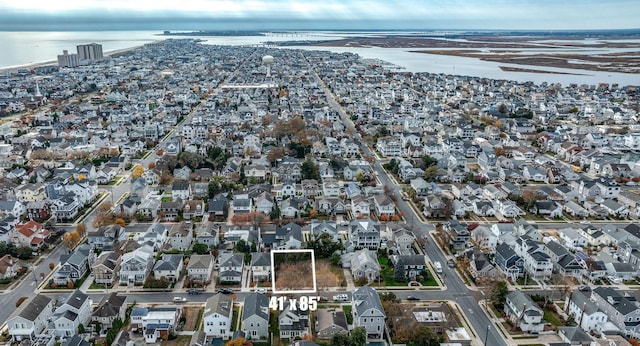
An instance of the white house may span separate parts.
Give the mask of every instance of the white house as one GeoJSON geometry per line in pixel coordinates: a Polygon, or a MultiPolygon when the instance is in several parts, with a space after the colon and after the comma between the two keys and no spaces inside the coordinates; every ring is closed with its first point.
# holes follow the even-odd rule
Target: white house
{"type": "Polygon", "coordinates": [[[8,319],[6,325],[13,341],[32,340],[44,330],[53,312],[53,300],[46,296],[37,293],[33,298],[22,303],[20,307],[13,316],[8,319]]]}
{"type": "Polygon", "coordinates": [[[64,303],[55,310],[52,317],[52,321],[49,325],[48,329],[58,337],[68,338],[77,334],[79,325],[87,326],[91,318],[91,308],[92,300],[85,294],[78,289],[76,289],[66,300],[64,303]]]}
{"type": "Polygon", "coordinates": [[[219,293],[207,299],[205,306],[203,317],[204,323],[204,330],[207,337],[214,337],[221,338],[225,340],[229,339],[232,335],[231,328],[233,313],[232,300],[229,295],[219,293]]]}

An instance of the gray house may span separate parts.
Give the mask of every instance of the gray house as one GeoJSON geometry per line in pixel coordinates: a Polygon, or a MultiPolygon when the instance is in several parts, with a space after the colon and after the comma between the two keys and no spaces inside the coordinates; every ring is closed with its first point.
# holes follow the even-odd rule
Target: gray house
{"type": "Polygon", "coordinates": [[[245,334],[246,338],[252,340],[265,340],[268,336],[269,314],[269,299],[263,294],[253,292],[247,295],[244,301],[244,306],[241,319],[242,323],[241,329],[245,334]]]}
{"type": "Polygon", "coordinates": [[[380,342],[383,340],[385,327],[385,320],[386,316],[379,297],[375,289],[368,286],[363,286],[353,291],[352,298],[352,305],[353,323],[354,327],[365,327],[367,334],[367,342],[380,342]]]}
{"type": "Polygon", "coordinates": [[[44,330],[53,312],[53,302],[51,298],[38,294],[30,300],[23,302],[17,312],[7,320],[7,327],[13,341],[32,340],[44,330]]]}

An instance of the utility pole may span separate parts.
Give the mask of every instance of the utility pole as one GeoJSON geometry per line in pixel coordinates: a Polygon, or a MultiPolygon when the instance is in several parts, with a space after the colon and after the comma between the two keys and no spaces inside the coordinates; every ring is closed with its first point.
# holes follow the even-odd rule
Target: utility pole
{"type": "Polygon", "coordinates": [[[488,323],[486,330],[484,341],[483,345],[486,346],[487,346],[488,334],[489,334],[490,326],[488,323]]]}

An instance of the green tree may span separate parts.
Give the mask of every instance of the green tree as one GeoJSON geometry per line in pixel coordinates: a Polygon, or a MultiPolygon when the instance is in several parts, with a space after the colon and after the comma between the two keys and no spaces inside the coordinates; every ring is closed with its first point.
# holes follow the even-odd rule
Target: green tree
{"type": "Polygon", "coordinates": [[[338,253],[333,253],[330,258],[331,264],[336,266],[339,265],[341,258],[340,254],[338,253]]]}
{"type": "Polygon", "coordinates": [[[192,248],[193,252],[194,252],[200,255],[203,255],[208,253],[208,246],[205,244],[199,243],[195,243],[192,248]]]}
{"type": "Polygon", "coordinates": [[[330,339],[330,343],[329,344],[333,346],[350,346],[350,338],[348,335],[341,333],[337,333],[339,334],[334,334],[334,336],[330,339]]]}
{"type": "Polygon", "coordinates": [[[350,340],[350,346],[359,346],[366,345],[366,338],[367,336],[365,327],[357,327],[351,331],[350,340]]]}
{"type": "Polygon", "coordinates": [[[412,335],[411,333],[410,339],[408,344],[418,346],[424,346],[431,345],[431,343],[435,338],[435,336],[430,328],[426,326],[422,326],[413,330],[412,335]]]}
{"type": "Polygon", "coordinates": [[[398,256],[397,262],[395,263],[394,268],[394,280],[397,282],[405,282],[406,278],[404,268],[404,262],[401,256],[398,256]]]}
{"type": "Polygon", "coordinates": [[[509,292],[507,282],[503,280],[495,283],[491,290],[490,297],[494,305],[498,309],[502,309],[506,300],[506,297],[509,292]]]}
{"type": "Polygon", "coordinates": [[[503,104],[500,104],[498,108],[498,112],[502,114],[507,114],[508,110],[508,108],[506,104],[502,103],[503,104]]]}
{"type": "Polygon", "coordinates": [[[307,248],[314,249],[315,255],[320,258],[329,258],[337,251],[343,249],[343,244],[339,241],[334,242],[330,234],[326,233],[321,233],[319,236],[311,240],[307,244],[307,248]]]}
{"type": "Polygon", "coordinates": [[[240,239],[236,244],[235,249],[239,252],[245,253],[249,253],[250,251],[250,245],[248,245],[244,239],[240,239]]]}
{"type": "Polygon", "coordinates": [[[315,164],[311,158],[307,158],[301,167],[301,171],[302,179],[314,179],[319,180],[320,178],[319,169],[317,165],[315,164]]]}

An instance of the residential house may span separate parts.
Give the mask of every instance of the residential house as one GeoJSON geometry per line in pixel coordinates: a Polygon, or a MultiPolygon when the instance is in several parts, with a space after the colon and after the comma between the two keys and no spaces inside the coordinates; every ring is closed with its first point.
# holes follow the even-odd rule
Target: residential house
{"type": "Polygon", "coordinates": [[[169,334],[174,332],[181,315],[181,308],[176,306],[155,306],[157,307],[145,308],[133,308],[130,315],[131,321],[131,327],[135,330],[141,330],[146,343],[155,343],[159,340],[168,340],[169,334]]]}
{"type": "Polygon", "coordinates": [[[187,271],[189,279],[201,282],[206,282],[210,280],[214,265],[214,259],[212,255],[195,255],[194,253],[191,257],[187,266],[187,271]]]}
{"type": "Polygon", "coordinates": [[[592,291],[591,298],[599,308],[607,316],[609,321],[619,328],[623,335],[634,338],[640,337],[640,324],[637,322],[640,321],[640,307],[635,297],[610,287],[601,286],[596,288],[592,291]]]}
{"type": "Polygon", "coordinates": [[[116,292],[111,292],[110,294],[104,295],[93,312],[90,321],[99,323],[102,329],[98,331],[101,334],[105,334],[108,329],[112,328],[113,322],[115,319],[119,319],[124,322],[126,318],[127,303],[126,305],[127,295],[120,295],[116,292]]]}
{"type": "Polygon", "coordinates": [[[524,267],[531,278],[546,278],[551,275],[553,268],[553,263],[549,255],[544,250],[544,243],[525,237],[521,237],[516,240],[515,248],[515,252],[523,259],[524,267]]]}
{"type": "Polygon", "coordinates": [[[155,279],[158,280],[164,278],[168,280],[169,282],[174,283],[179,279],[182,273],[183,267],[183,254],[162,254],[161,258],[156,262],[153,268],[153,274],[155,279]]]}
{"type": "Polygon", "coordinates": [[[250,266],[251,273],[251,277],[253,282],[258,282],[269,281],[271,277],[271,261],[270,254],[265,252],[251,252],[251,268],[250,266]]]}
{"type": "Polygon", "coordinates": [[[316,336],[320,339],[330,339],[337,334],[348,334],[349,330],[345,313],[341,308],[332,308],[330,309],[318,309],[316,312],[316,336]]]}
{"type": "Polygon", "coordinates": [[[62,305],[56,308],[52,316],[52,320],[49,324],[48,328],[55,336],[63,338],[68,338],[77,334],[79,325],[88,326],[91,316],[91,309],[92,301],[89,296],[77,289],[64,301],[62,305]]]}
{"type": "Polygon", "coordinates": [[[588,332],[596,331],[600,333],[602,325],[608,322],[608,316],[601,310],[598,307],[594,301],[590,300],[588,296],[582,291],[576,289],[567,296],[565,300],[565,313],[572,315],[578,326],[588,332]]]}
{"type": "Polygon", "coordinates": [[[330,238],[334,242],[339,240],[339,236],[337,232],[337,226],[335,221],[327,220],[322,220],[312,219],[310,226],[310,232],[314,239],[318,239],[323,234],[328,234],[330,238]]]}
{"type": "Polygon", "coordinates": [[[118,253],[111,251],[103,251],[92,265],[91,269],[94,279],[94,283],[98,285],[104,285],[107,287],[112,287],[116,281],[120,269],[121,257],[118,253]]]}
{"type": "Polygon", "coordinates": [[[193,237],[192,224],[185,222],[181,222],[179,223],[173,224],[169,232],[169,240],[171,249],[176,249],[180,251],[184,251],[190,249],[193,242],[193,237]]]}
{"type": "Polygon", "coordinates": [[[386,328],[385,320],[386,316],[378,294],[375,289],[365,285],[354,290],[352,294],[352,306],[353,324],[354,328],[363,327],[366,329],[367,337],[367,342],[381,342],[384,338],[384,332],[386,328]]]}
{"type": "Polygon", "coordinates": [[[533,300],[526,294],[520,290],[516,290],[507,294],[504,306],[505,317],[507,318],[524,332],[533,333],[538,333],[544,330],[543,312],[533,300]]]}
{"type": "Polygon", "coordinates": [[[205,210],[205,205],[203,200],[186,200],[183,206],[182,213],[182,218],[185,220],[190,220],[196,218],[203,218],[205,210]]]}
{"type": "Polygon", "coordinates": [[[366,279],[368,284],[374,281],[380,276],[381,267],[377,259],[377,252],[367,249],[362,249],[350,254],[349,265],[353,278],[357,280],[361,278],[366,279]]]}
{"type": "Polygon", "coordinates": [[[4,280],[11,279],[16,276],[20,269],[20,267],[18,264],[17,259],[13,257],[9,254],[5,254],[4,256],[0,258],[0,279],[4,280]]]}
{"type": "Polygon", "coordinates": [[[6,322],[7,329],[12,341],[33,340],[42,333],[51,317],[53,312],[53,300],[46,296],[37,293],[34,297],[22,303],[20,307],[14,313],[6,322]]]}
{"type": "Polygon", "coordinates": [[[207,299],[205,306],[203,315],[204,327],[204,331],[207,337],[220,338],[227,340],[231,338],[232,334],[231,328],[233,316],[233,301],[229,295],[218,293],[207,299]]]}
{"type": "Polygon", "coordinates": [[[75,283],[86,275],[89,269],[89,264],[88,260],[89,252],[88,248],[79,247],[71,254],[65,254],[60,256],[60,265],[53,276],[53,281],[56,285],[65,286],[71,283],[75,283]]]}
{"type": "Polygon", "coordinates": [[[220,283],[241,283],[244,266],[244,254],[240,253],[230,253],[228,254],[221,254],[219,260],[219,274],[218,279],[220,283]]]}
{"type": "Polygon", "coordinates": [[[92,230],[87,233],[88,242],[92,249],[97,250],[105,251],[112,250],[122,234],[124,233],[124,228],[116,224],[104,226],[92,230]]]}
{"type": "Polygon", "coordinates": [[[403,267],[405,277],[411,280],[415,280],[417,276],[422,274],[427,268],[425,256],[417,254],[413,255],[392,255],[391,260],[394,265],[395,269],[398,265],[403,267]]]}
{"type": "Polygon", "coordinates": [[[349,222],[348,229],[348,237],[355,248],[366,248],[376,250],[380,247],[380,224],[370,219],[353,219],[349,222]]]}
{"type": "Polygon", "coordinates": [[[396,207],[394,202],[385,194],[379,194],[374,196],[374,205],[376,213],[379,218],[385,218],[389,221],[395,214],[395,209],[396,207]]]}
{"type": "Polygon", "coordinates": [[[179,199],[183,200],[187,200],[191,199],[192,193],[191,187],[189,183],[186,181],[174,181],[172,185],[171,193],[172,195],[172,199],[175,200],[179,198],[179,199]]]}
{"type": "Polygon", "coordinates": [[[268,338],[269,334],[268,328],[270,315],[269,308],[269,298],[264,294],[253,292],[255,293],[250,293],[245,297],[241,320],[241,329],[245,334],[246,338],[252,340],[265,340],[268,338]]]}
{"type": "Polygon", "coordinates": [[[462,224],[456,220],[451,220],[447,223],[445,223],[444,230],[447,236],[449,244],[453,249],[457,251],[461,251],[467,248],[470,243],[471,235],[466,224],[462,224]]]}
{"type": "Polygon", "coordinates": [[[280,333],[279,337],[282,339],[290,339],[301,338],[305,335],[310,335],[311,333],[308,310],[300,310],[299,303],[294,300],[287,300],[283,310],[279,312],[278,323],[280,333]]]}
{"type": "Polygon", "coordinates": [[[405,253],[409,252],[412,248],[414,243],[416,242],[416,238],[414,233],[403,228],[399,228],[392,232],[392,239],[395,243],[396,248],[399,253],[405,253]]]}
{"type": "Polygon", "coordinates": [[[137,285],[142,285],[152,271],[153,265],[153,249],[148,246],[142,246],[131,252],[123,254],[119,274],[119,281],[120,285],[126,285],[130,286],[137,285]]]}
{"type": "Polygon", "coordinates": [[[547,216],[551,218],[560,217],[562,216],[562,206],[553,201],[549,200],[545,200],[543,201],[536,201],[534,205],[531,209],[530,212],[537,215],[547,216]]]}
{"type": "Polygon", "coordinates": [[[524,275],[524,261],[515,251],[508,243],[502,243],[498,245],[497,244],[495,253],[494,262],[499,270],[503,272],[506,277],[513,282],[516,282],[518,278],[524,275]]]}
{"type": "Polygon", "coordinates": [[[595,340],[579,327],[575,326],[558,326],[558,335],[562,341],[570,345],[591,346],[595,344],[595,340]]]}

